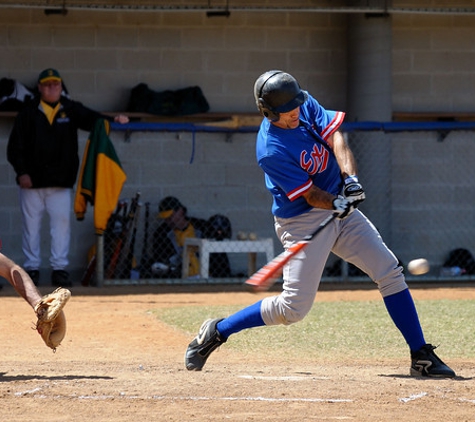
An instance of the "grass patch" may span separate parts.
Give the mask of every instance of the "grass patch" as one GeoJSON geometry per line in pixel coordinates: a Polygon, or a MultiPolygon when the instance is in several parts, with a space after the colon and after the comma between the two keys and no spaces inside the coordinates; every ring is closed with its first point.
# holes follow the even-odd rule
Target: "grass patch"
{"type": "MultiPolygon", "coordinates": [[[[382,301],[357,301],[353,302],[326,302],[316,303],[303,321],[290,326],[260,327],[233,335],[226,346],[244,353],[248,352],[264,354],[268,356],[290,356],[294,359],[308,359],[342,357],[361,360],[375,358],[400,358],[407,355],[408,349],[403,338],[392,322],[382,301]]],[[[456,358],[460,359],[475,358],[475,346],[473,339],[475,320],[475,300],[437,300],[435,301],[417,301],[416,303],[427,342],[441,346],[440,354],[443,359],[456,358]]],[[[153,310],[156,317],[165,323],[188,334],[191,340],[196,334],[203,321],[209,318],[225,317],[241,309],[241,306],[215,306],[197,307],[193,306],[153,310]]]]}

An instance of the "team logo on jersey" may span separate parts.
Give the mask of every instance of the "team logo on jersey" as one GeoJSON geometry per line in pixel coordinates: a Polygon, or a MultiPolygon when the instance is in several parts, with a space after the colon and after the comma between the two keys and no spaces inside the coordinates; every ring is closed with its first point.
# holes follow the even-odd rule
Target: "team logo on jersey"
{"type": "Polygon", "coordinates": [[[314,144],[311,152],[305,150],[301,152],[300,159],[300,165],[309,175],[313,175],[317,173],[321,173],[325,171],[327,167],[329,158],[329,153],[327,149],[322,145],[314,144]]]}
{"type": "Polygon", "coordinates": [[[63,111],[64,112],[60,112],[60,114],[56,121],[58,122],[56,123],[66,123],[70,120],[67,114],[63,111]]]}

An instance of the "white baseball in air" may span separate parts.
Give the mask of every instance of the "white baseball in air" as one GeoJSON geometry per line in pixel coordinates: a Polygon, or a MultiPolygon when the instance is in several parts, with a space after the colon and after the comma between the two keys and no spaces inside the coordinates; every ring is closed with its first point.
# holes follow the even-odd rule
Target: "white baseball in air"
{"type": "Polygon", "coordinates": [[[425,274],[429,271],[430,267],[429,262],[426,260],[428,259],[420,258],[419,259],[415,259],[410,261],[407,266],[409,272],[414,275],[420,275],[425,274]]]}

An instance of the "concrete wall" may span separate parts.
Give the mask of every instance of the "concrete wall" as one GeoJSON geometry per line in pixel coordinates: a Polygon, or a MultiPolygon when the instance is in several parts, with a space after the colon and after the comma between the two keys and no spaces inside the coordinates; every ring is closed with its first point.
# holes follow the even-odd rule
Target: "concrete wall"
{"type": "Polygon", "coordinates": [[[471,15],[464,16],[412,15],[395,15],[393,19],[393,111],[474,111],[475,85],[474,65],[475,61],[475,16],[471,15]]]}
{"type": "Polygon", "coordinates": [[[123,110],[127,105],[130,89],[142,81],[155,90],[176,89],[197,84],[201,87],[211,106],[211,111],[254,111],[254,101],[252,97],[252,86],[258,75],[271,68],[292,70],[302,85],[324,97],[328,106],[341,107],[345,104],[345,15],[289,13],[234,13],[228,18],[207,18],[204,12],[143,12],[71,11],[65,16],[44,16],[42,9],[2,9],[0,15],[0,74],[15,78],[26,84],[34,84],[39,71],[47,67],[56,67],[61,71],[67,86],[74,98],[100,110],[123,110]]]}
{"type": "MultiPolygon", "coordinates": [[[[257,76],[267,69],[280,68],[290,72],[328,108],[345,110],[348,104],[347,93],[348,67],[347,16],[339,14],[233,12],[229,18],[206,18],[205,13],[165,12],[70,11],[67,16],[45,16],[42,10],[2,9],[0,15],[0,77],[11,77],[27,85],[34,85],[38,72],[52,65],[60,70],[72,97],[100,111],[125,110],[131,88],[142,81],[157,91],[199,85],[210,103],[211,112],[255,112],[252,86],[257,76]]],[[[139,189],[144,199],[156,204],[163,195],[174,194],[187,204],[191,214],[206,217],[215,212],[223,212],[230,216],[235,230],[255,231],[262,237],[274,237],[270,209],[270,197],[264,189],[262,177],[254,159],[254,134],[196,134],[194,161],[190,164],[193,143],[191,133],[134,133],[129,143],[125,142],[123,133],[113,133],[113,139],[128,175],[124,196],[129,198],[139,189]]],[[[392,17],[393,66],[392,70],[393,88],[392,101],[394,111],[455,110],[473,110],[473,65],[475,16],[398,15],[392,17]]],[[[4,154],[0,154],[0,191],[2,195],[0,210],[0,230],[5,252],[21,263],[21,228],[14,176],[4,154]]],[[[71,253],[71,267],[79,271],[84,264],[87,250],[94,239],[90,212],[83,223],[75,223],[71,253]]],[[[0,123],[0,150],[4,151],[13,119],[1,118],[0,123]]],[[[46,229],[43,238],[45,268],[47,264],[49,244],[46,229]]],[[[82,146],[88,134],[81,132],[82,146]]]]}

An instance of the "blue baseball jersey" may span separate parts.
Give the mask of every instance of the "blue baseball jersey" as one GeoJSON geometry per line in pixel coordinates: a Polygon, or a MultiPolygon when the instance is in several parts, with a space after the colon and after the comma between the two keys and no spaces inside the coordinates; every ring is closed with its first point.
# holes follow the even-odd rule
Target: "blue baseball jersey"
{"type": "Polygon", "coordinates": [[[274,125],[267,119],[263,119],[257,136],[256,153],[258,163],[265,173],[265,180],[266,186],[273,196],[272,212],[276,217],[288,218],[305,213],[312,208],[302,195],[314,185],[323,190],[335,195],[341,192],[343,182],[340,169],[332,150],[326,141],[339,127],[343,123],[345,112],[330,111],[323,108],[314,97],[309,94],[306,102],[300,106],[300,125],[294,129],[283,129],[274,125]]]}

